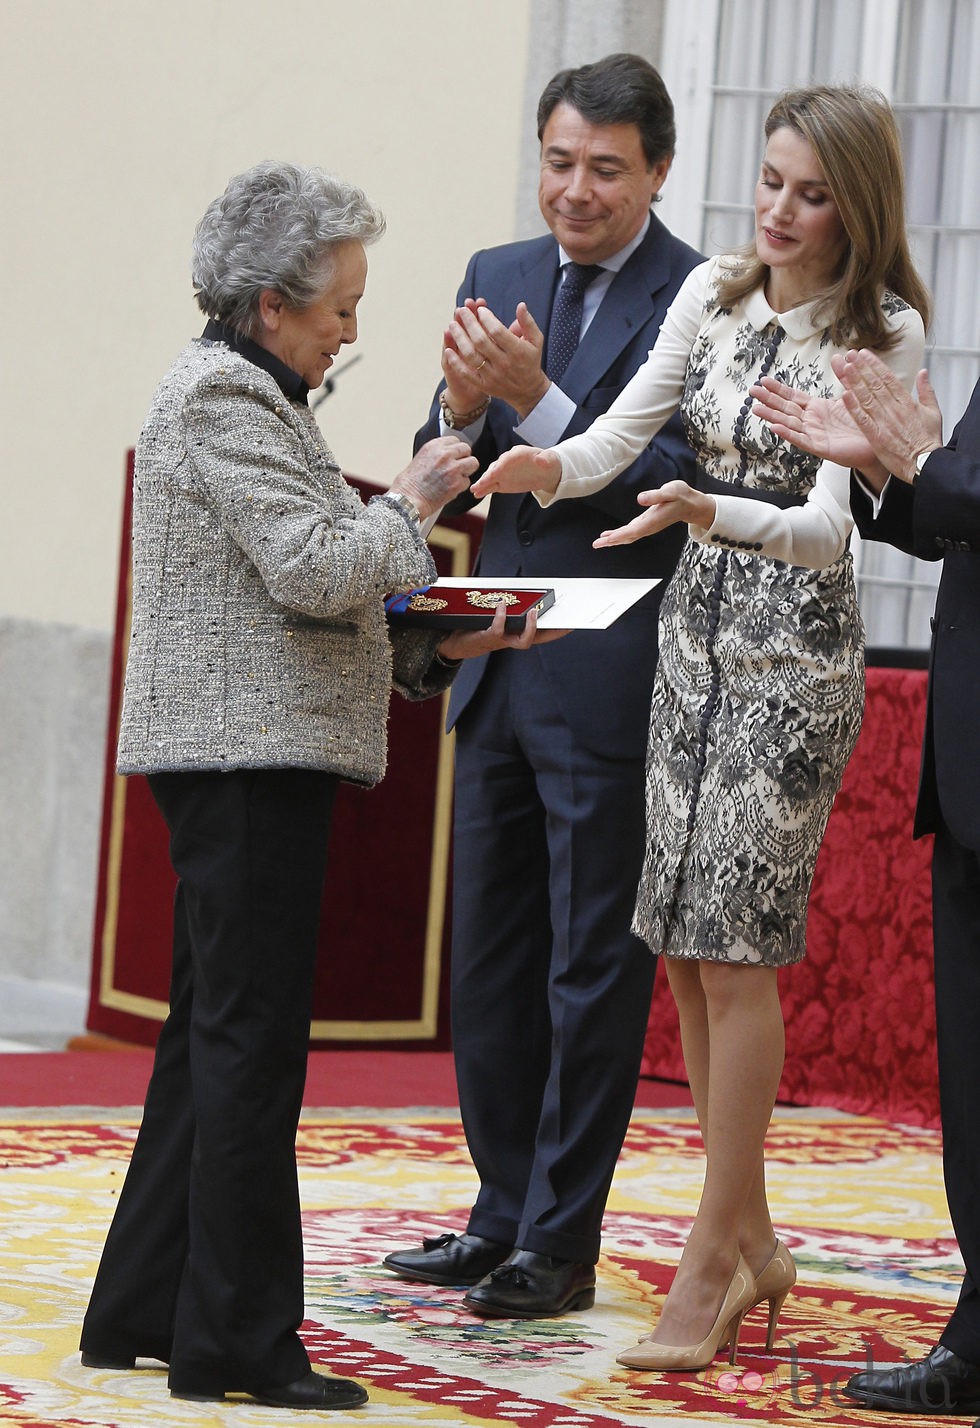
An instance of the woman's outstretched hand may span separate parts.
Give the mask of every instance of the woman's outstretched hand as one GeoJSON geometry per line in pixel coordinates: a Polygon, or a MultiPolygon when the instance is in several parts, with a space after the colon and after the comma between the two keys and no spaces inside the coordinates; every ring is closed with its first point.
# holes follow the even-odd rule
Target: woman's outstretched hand
{"type": "Polygon", "coordinates": [[[539,491],[555,494],[561,475],[561,459],[551,451],[525,446],[516,446],[498,457],[471,487],[471,495],[479,499],[498,491],[506,493],[539,491]]]}
{"type": "Polygon", "coordinates": [[[713,498],[692,488],[684,481],[677,480],[666,483],[663,487],[639,493],[638,503],[650,508],[624,526],[603,532],[593,543],[594,549],[631,543],[654,534],[677,522],[683,522],[706,530],[714,522],[716,506],[713,498]]]}

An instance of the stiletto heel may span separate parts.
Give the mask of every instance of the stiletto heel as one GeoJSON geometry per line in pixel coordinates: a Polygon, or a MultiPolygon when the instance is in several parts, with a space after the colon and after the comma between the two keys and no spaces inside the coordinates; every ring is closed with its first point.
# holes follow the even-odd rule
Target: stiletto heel
{"type": "Polygon", "coordinates": [[[741,1255],[711,1330],[699,1344],[691,1346],[676,1346],[654,1342],[648,1338],[617,1356],[617,1362],[628,1367],[664,1371],[692,1371],[707,1367],[721,1348],[730,1345],[729,1362],[734,1365],[742,1320],[747,1309],[755,1301],[756,1283],[741,1255]]]}
{"type": "MultiPolygon", "coordinates": [[[[742,1310],[731,1321],[726,1332],[726,1336],[730,1349],[728,1362],[730,1366],[735,1365],[739,1338],[742,1324],[746,1310],[742,1310]]],[[[724,1346],[724,1340],[721,1345],[724,1346]]]]}
{"type": "Polygon", "coordinates": [[[772,1351],[774,1342],[775,1333],[782,1306],[787,1296],[788,1292],[769,1299],[769,1311],[767,1333],[765,1348],[767,1353],[772,1351]]]}
{"type": "Polygon", "coordinates": [[[781,1241],[777,1240],[774,1253],[756,1280],[755,1297],[745,1312],[750,1311],[764,1301],[768,1301],[768,1324],[765,1348],[767,1353],[772,1350],[776,1329],[783,1304],[797,1280],[796,1266],[789,1251],[781,1241]]]}

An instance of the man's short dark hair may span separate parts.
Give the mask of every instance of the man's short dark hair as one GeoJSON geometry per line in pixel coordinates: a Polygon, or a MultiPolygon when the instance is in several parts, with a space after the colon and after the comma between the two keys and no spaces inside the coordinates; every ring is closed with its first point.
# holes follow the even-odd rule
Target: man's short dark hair
{"type": "Polygon", "coordinates": [[[540,140],[549,117],[559,103],[568,103],[594,125],[633,124],[637,127],[647,162],[651,166],[674,153],[676,134],[672,101],[658,71],[642,57],[631,53],[617,53],[581,67],[562,70],[551,79],[541,95],[537,111],[537,133],[540,140]]]}

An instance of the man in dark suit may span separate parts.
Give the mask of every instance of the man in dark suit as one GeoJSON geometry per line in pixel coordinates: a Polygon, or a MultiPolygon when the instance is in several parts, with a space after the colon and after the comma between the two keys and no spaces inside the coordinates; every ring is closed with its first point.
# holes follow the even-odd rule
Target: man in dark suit
{"type": "MultiPolygon", "coordinates": [[[[592,1305],[603,1209],[632,1110],[656,962],[630,928],[645,839],[644,766],[662,584],[605,632],[578,631],[518,656],[475,660],[457,676],[448,720],[456,735],[452,1024],[461,1114],[481,1186],[464,1235],[440,1236],[385,1260],[397,1273],[426,1283],[470,1285],[466,1306],[488,1316],[545,1317],[592,1305]]],[[[583,429],[609,405],[645,358],[679,284],[701,256],[673,236],[650,210],[670,169],[675,139],[672,104],[658,73],[639,56],[616,55],[553,78],[537,109],[541,150],[540,207],[552,235],[477,253],[470,261],[443,350],[444,387],[417,444],[448,425],[470,438],[482,472],[497,455],[522,441],[545,446],[583,429]],[[558,289],[592,279],[571,304],[573,334],[549,324],[558,289]]],[[[670,577],[684,537],[676,528],[640,545],[593,551],[597,534],[636,515],[638,492],[679,476],[693,480],[693,461],[676,420],[622,477],[598,497],[541,510],[530,496],[493,496],[477,567],[482,576],[670,577]]]]}
{"type": "Polygon", "coordinates": [[[935,834],[932,869],[936,1006],[945,1182],[951,1219],[966,1268],[958,1301],[938,1344],[923,1361],[853,1375],[843,1392],[865,1407],[894,1412],[980,1414],[980,953],[980,591],[980,383],[946,447],[942,446],[942,416],[925,373],[919,375],[917,404],[873,354],[862,351],[841,362],[838,372],[846,392],[837,402],[798,402],[787,389],[773,389],[756,409],[788,440],[860,470],[852,488],[852,508],[863,537],[886,542],[923,559],[943,559],[932,634],[926,727],[914,835],[935,834]]]}

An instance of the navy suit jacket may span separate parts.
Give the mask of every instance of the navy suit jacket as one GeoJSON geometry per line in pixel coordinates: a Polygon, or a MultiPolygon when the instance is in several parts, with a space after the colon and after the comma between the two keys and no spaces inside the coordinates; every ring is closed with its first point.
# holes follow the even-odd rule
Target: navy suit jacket
{"type": "MultiPolygon", "coordinates": [[[[540,508],[531,495],[493,495],[476,569],[483,579],[511,575],[669,578],[688,532],[682,524],[633,545],[595,551],[591,543],[602,530],[627,522],[640,512],[636,494],[678,477],[697,484],[693,458],[676,415],[632,466],[601,493],[540,508]]],[[[657,616],[664,583],[604,632],[577,631],[534,652],[579,742],[606,757],[644,757],[653,677],[657,656],[657,616]]],[[[703,259],[695,250],[673,236],[654,215],[644,241],[613,280],[562,379],[561,388],[577,405],[564,437],[581,432],[608,407],[649,354],[668,307],[687,273],[703,259]]],[[[456,302],[482,296],[502,322],[510,323],[519,301],[525,301],[538,324],[546,332],[558,276],[558,245],[551,235],[476,253],[470,261],[456,302]]],[[[520,418],[509,405],[494,399],[475,450],[482,472],[498,454],[521,442],[512,430],[520,418]]],[[[479,685],[487,657],[464,661],[452,689],[449,722],[451,728],[479,685]]],[[[438,406],[435,400],[428,424],[417,434],[416,447],[438,434],[438,406]]],[[[448,509],[457,512],[473,502],[463,496],[448,509]]]]}
{"type": "Polygon", "coordinates": [[[980,382],[948,444],[928,457],[913,486],[892,479],[875,520],[870,500],[855,482],[851,500],[858,528],[864,537],[885,541],[923,559],[944,559],[933,623],[926,730],[914,836],[936,830],[941,817],[959,843],[980,852],[980,602],[980,382]]]}

